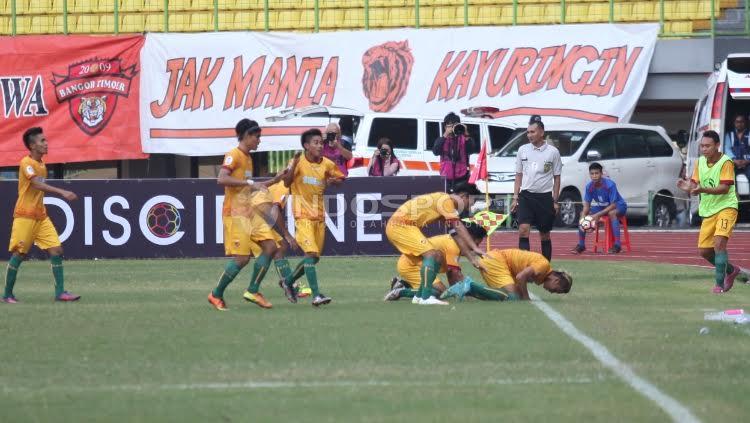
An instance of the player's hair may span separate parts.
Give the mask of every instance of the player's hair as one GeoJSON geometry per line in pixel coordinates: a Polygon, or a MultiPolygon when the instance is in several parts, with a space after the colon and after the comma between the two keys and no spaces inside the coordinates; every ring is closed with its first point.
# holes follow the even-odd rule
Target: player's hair
{"type": "Polygon", "coordinates": [[[245,118],[242,118],[237,124],[235,128],[236,135],[239,141],[247,134],[258,133],[262,132],[259,125],[256,121],[245,118]]]}
{"type": "Polygon", "coordinates": [[[544,130],[544,124],[540,115],[532,115],[529,121],[529,125],[537,124],[540,129],[544,130]]]}
{"type": "Polygon", "coordinates": [[[734,119],[735,120],[740,117],[747,121],[747,116],[742,113],[736,113],[734,119]]]}
{"type": "Polygon", "coordinates": [[[444,122],[443,120],[444,125],[460,123],[461,121],[460,117],[456,114],[453,112],[449,112],[444,118],[444,122]]]}
{"type": "Polygon", "coordinates": [[[477,188],[475,184],[473,184],[466,182],[461,182],[456,184],[454,188],[452,189],[451,193],[456,194],[460,194],[464,193],[471,196],[476,195],[480,195],[481,193],[477,188]]]}
{"type": "Polygon", "coordinates": [[[562,289],[562,293],[569,293],[572,287],[573,279],[571,275],[567,272],[562,270],[553,270],[552,273],[559,277],[560,283],[560,288],[562,289]]]}
{"type": "Polygon", "coordinates": [[[311,140],[314,136],[318,136],[322,137],[322,133],[319,129],[315,128],[311,128],[302,133],[301,138],[301,144],[304,149],[305,144],[311,141],[311,140]]]}
{"type": "Polygon", "coordinates": [[[720,137],[718,133],[716,131],[712,130],[708,130],[704,132],[703,131],[702,137],[708,138],[712,139],[714,143],[720,143],[720,137]]]}
{"type": "Polygon", "coordinates": [[[481,241],[487,236],[486,230],[480,225],[474,222],[463,222],[468,232],[473,239],[481,241]]]}
{"type": "Polygon", "coordinates": [[[603,167],[600,163],[596,162],[593,162],[589,167],[589,171],[596,170],[600,171],[601,172],[603,171],[603,167]]]}
{"type": "Polygon", "coordinates": [[[43,129],[40,127],[31,127],[24,132],[23,137],[23,142],[26,148],[30,150],[30,144],[32,140],[35,136],[43,133],[43,129]]]}

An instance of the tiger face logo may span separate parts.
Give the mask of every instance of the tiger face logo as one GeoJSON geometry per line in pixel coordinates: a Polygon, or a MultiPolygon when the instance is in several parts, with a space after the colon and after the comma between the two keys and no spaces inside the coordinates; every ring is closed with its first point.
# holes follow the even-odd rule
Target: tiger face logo
{"type": "Polygon", "coordinates": [[[365,96],[368,100],[370,109],[375,112],[387,112],[391,110],[400,102],[407,90],[414,61],[412,53],[407,40],[400,42],[388,42],[372,47],[365,52],[362,59],[363,69],[362,85],[365,96]]]}
{"type": "Polygon", "coordinates": [[[100,97],[98,96],[82,97],[81,102],[78,108],[78,113],[80,116],[83,123],[87,126],[91,128],[95,127],[104,120],[104,118],[107,108],[106,100],[107,96],[105,95],[100,97]]]}

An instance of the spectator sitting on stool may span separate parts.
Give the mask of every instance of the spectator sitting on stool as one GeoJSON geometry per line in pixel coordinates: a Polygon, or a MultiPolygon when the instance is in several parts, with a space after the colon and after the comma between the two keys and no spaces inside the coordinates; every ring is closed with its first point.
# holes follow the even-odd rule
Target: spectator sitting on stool
{"type": "MultiPolygon", "coordinates": [[[[582,216],[591,216],[596,224],[602,216],[608,216],[614,238],[614,244],[608,252],[612,254],[621,252],[620,231],[619,217],[624,216],[627,210],[627,205],[617,189],[615,182],[610,179],[603,176],[603,168],[601,164],[594,162],[589,167],[589,172],[591,180],[585,187],[584,202],[583,207],[582,216]]],[[[571,252],[579,254],[585,251],[585,239],[586,233],[579,228],[579,238],[578,243],[571,252]]]]}

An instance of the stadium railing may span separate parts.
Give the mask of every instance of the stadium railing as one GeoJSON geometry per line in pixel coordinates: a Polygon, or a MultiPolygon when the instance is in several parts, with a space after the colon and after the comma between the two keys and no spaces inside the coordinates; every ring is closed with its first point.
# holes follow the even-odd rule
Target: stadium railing
{"type": "Polygon", "coordinates": [[[29,34],[108,34],[154,32],[188,32],[246,30],[266,31],[283,30],[316,32],[340,29],[365,29],[407,27],[440,27],[486,25],[517,25],[542,24],[659,22],[661,37],[689,37],[750,36],[750,0],[435,0],[0,0],[0,34],[12,35],[29,34]]]}

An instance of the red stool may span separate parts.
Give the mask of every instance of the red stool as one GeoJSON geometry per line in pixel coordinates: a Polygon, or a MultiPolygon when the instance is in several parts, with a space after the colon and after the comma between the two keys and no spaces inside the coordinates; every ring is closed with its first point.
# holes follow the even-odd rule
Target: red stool
{"type": "MultiPolygon", "coordinates": [[[[598,248],[602,248],[603,252],[608,252],[610,248],[614,245],[614,236],[611,229],[610,220],[608,216],[603,216],[599,218],[599,223],[597,226],[593,252],[597,252],[598,248]],[[604,234],[603,239],[600,240],[599,229],[603,226],[604,228],[604,234]]],[[[621,245],[627,252],[631,252],[631,247],[628,229],[627,220],[625,216],[619,216],[618,218],[621,228],[621,245]]]]}

